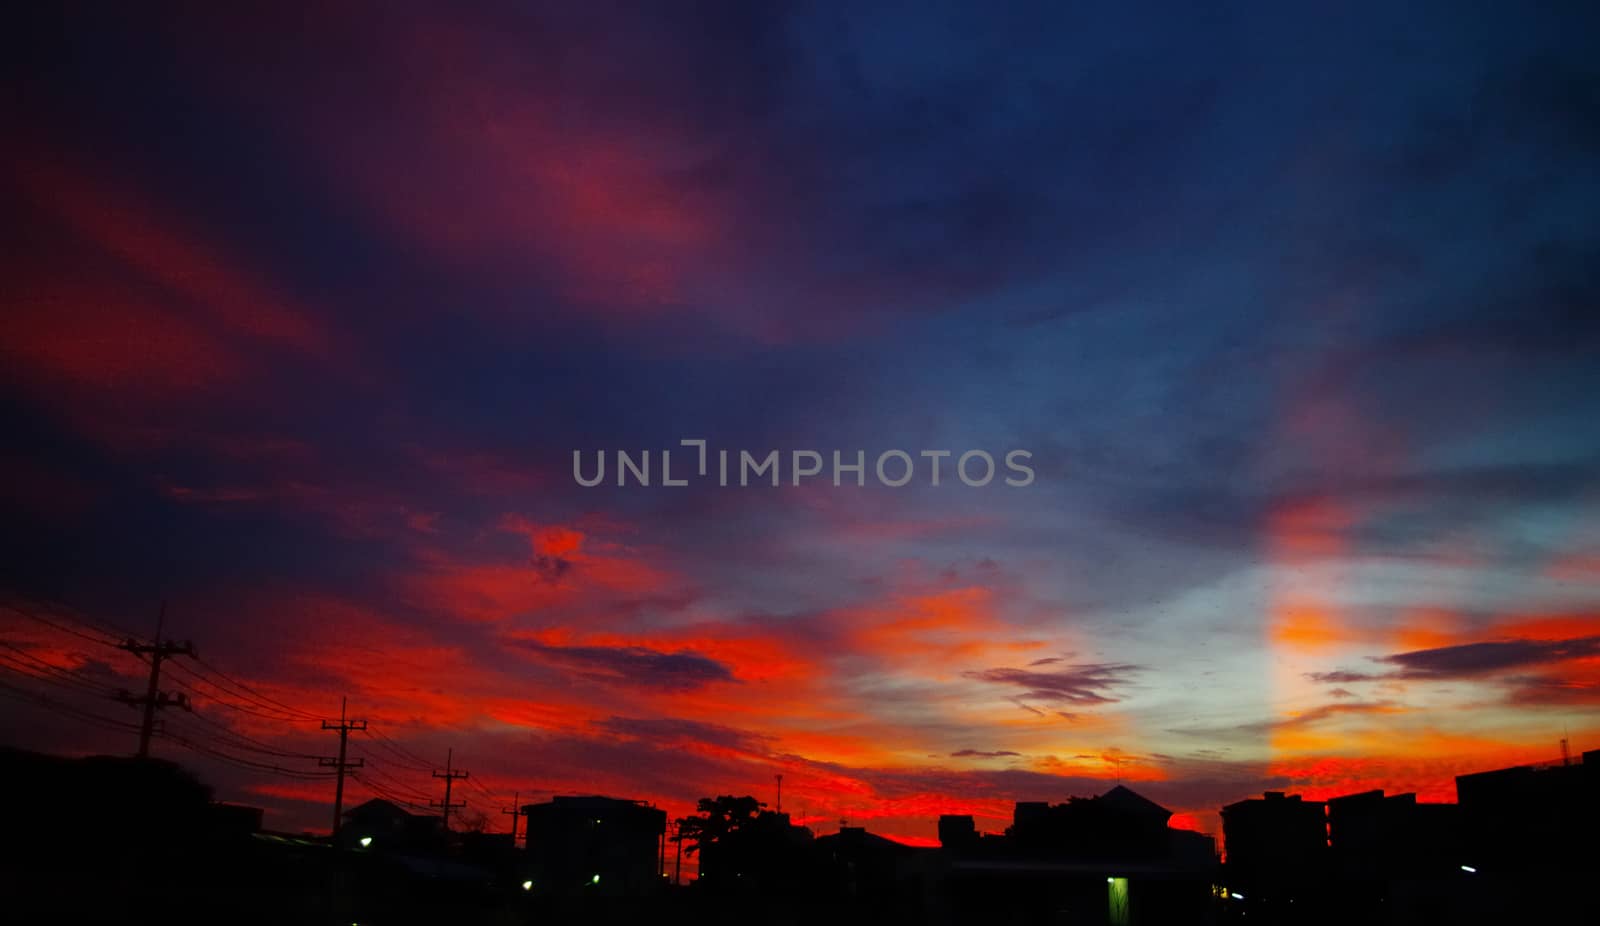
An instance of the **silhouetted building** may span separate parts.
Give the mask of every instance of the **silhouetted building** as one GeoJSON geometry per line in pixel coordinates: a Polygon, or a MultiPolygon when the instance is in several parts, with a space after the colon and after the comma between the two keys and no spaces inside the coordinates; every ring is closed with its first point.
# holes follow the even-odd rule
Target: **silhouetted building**
{"type": "Polygon", "coordinates": [[[1456,786],[1467,837],[1461,862],[1482,871],[1545,871],[1554,868],[1579,868],[1595,858],[1600,810],[1600,751],[1589,751],[1575,763],[1517,767],[1457,776],[1456,786]]]}
{"type": "Polygon", "coordinates": [[[1120,784],[1099,796],[1072,798],[1063,803],[1019,802],[1005,837],[981,837],[968,842],[966,827],[956,820],[940,828],[960,850],[944,852],[928,908],[948,910],[951,921],[1072,922],[1114,924],[1181,922],[1203,922],[1213,903],[1212,892],[1217,866],[1214,841],[1206,834],[1169,828],[1171,811],[1120,784]]]}
{"type": "Polygon", "coordinates": [[[262,830],[264,819],[264,810],[258,807],[213,801],[208,810],[208,828],[212,836],[232,836],[236,837],[249,836],[262,830]]]}
{"type": "Polygon", "coordinates": [[[390,854],[437,854],[444,850],[446,842],[442,818],[438,816],[415,814],[388,800],[373,799],[344,812],[338,839],[340,846],[359,847],[390,854]]]}
{"type": "Polygon", "coordinates": [[[1579,761],[1515,767],[1459,776],[1456,781],[1464,837],[1459,847],[1458,891],[1466,898],[1479,922],[1553,922],[1590,901],[1594,873],[1600,866],[1600,751],[1585,752],[1579,761]]]}
{"type": "Polygon", "coordinates": [[[1263,798],[1243,800],[1224,807],[1221,812],[1228,869],[1252,877],[1318,871],[1326,861],[1328,839],[1325,803],[1279,792],[1265,792],[1263,798]]]}
{"type": "Polygon", "coordinates": [[[960,853],[970,852],[977,846],[979,839],[973,815],[942,815],[938,822],[938,834],[941,846],[946,851],[960,853]]]}
{"type": "Polygon", "coordinates": [[[561,894],[586,891],[604,894],[635,894],[659,888],[661,879],[660,863],[667,818],[665,811],[637,801],[597,796],[557,797],[546,803],[525,806],[528,875],[540,891],[561,894]]]}
{"type": "Polygon", "coordinates": [[[1424,877],[1456,869],[1460,863],[1459,807],[1454,804],[1418,803],[1414,794],[1386,795],[1381,789],[1329,799],[1326,803],[1330,859],[1334,873],[1345,879],[1424,877]]]}
{"type": "MultiPolygon", "coordinates": [[[[1403,923],[1422,922],[1460,922],[1458,890],[1460,842],[1459,809],[1458,805],[1418,802],[1414,794],[1387,795],[1380,789],[1328,799],[1326,803],[1329,850],[1318,893],[1295,898],[1308,902],[1315,899],[1318,912],[1341,922],[1403,923]]],[[[1273,897],[1277,892],[1267,888],[1263,896],[1273,897]]]]}
{"type": "Polygon", "coordinates": [[[1036,857],[1090,858],[1101,860],[1165,859],[1171,854],[1172,847],[1167,824],[1172,812],[1126,787],[1119,785],[1098,796],[1083,798],[1075,797],[1056,805],[1037,802],[1019,802],[1015,808],[1013,825],[1006,831],[1017,853],[1036,857]]]}
{"type": "Polygon", "coordinates": [[[840,903],[856,909],[909,912],[908,906],[914,902],[920,890],[915,881],[915,872],[909,863],[917,856],[928,852],[866,831],[863,827],[842,826],[838,832],[816,838],[815,845],[821,879],[820,888],[840,903]]]}
{"type": "Polygon", "coordinates": [[[261,833],[261,809],[210,801],[210,789],[182,767],[165,760],[105,756],[68,758],[0,747],[0,780],[26,799],[16,802],[0,827],[0,887],[11,920],[71,923],[310,922],[327,912],[327,857],[333,853],[325,840],[315,840],[289,850],[287,842],[261,833]]]}

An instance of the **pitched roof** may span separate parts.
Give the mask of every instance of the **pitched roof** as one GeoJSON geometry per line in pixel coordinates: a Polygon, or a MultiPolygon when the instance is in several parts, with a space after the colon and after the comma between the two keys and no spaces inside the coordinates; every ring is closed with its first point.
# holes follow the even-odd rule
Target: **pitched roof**
{"type": "Polygon", "coordinates": [[[1099,800],[1124,811],[1154,818],[1159,815],[1163,823],[1172,816],[1172,811],[1120,784],[1100,795],[1099,800]]]}

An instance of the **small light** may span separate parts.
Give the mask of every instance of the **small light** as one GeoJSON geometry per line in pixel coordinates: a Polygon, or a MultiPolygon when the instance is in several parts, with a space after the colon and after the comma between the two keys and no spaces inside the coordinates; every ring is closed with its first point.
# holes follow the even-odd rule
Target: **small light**
{"type": "Polygon", "coordinates": [[[1107,883],[1113,883],[1115,882],[1115,878],[1113,877],[1108,877],[1107,879],[1107,883]]]}
{"type": "Polygon", "coordinates": [[[360,846],[364,848],[369,847],[372,843],[374,839],[370,836],[360,837],[359,842],[360,846]]]}
{"type": "Polygon", "coordinates": [[[1236,892],[1231,892],[1229,896],[1233,899],[1240,900],[1244,900],[1243,895],[1236,892]]]}
{"type": "Polygon", "coordinates": [[[1460,868],[1463,871],[1469,873],[1476,873],[1477,869],[1474,867],[1466,865],[1461,865],[1460,868]]]}
{"type": "Polygon", "coordinates": [[[521,884],[522,889],[525,891],[530,891],[533,887],[534,882],[531,880],[524,880],[521,884]]]}
{"type": "Polygon", "coordinates": [[[593,876],[591,883],[594,884],[598,884],[600,881],[600,876],[598,873],[593,876]]]}

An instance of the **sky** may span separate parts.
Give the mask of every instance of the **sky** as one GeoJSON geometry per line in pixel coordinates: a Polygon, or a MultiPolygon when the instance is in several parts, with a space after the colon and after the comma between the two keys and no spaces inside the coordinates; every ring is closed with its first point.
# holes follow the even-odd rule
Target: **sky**
{"type": "Polygon", "coordinates": [[[681,816],[706,794],[756,794],[823,833],[846,821],[910,843],[931,844],[940,813],[971,813],[991,833],[1009,823],[1012,802],[1096,794],[1120,780],[1212,833],[1220,805],[1274,788],[1321,798],[1376,787],[1449,801],[1455,775],[1600,747],[1600,182],[1600,80],[1592,8],[1441,4],[1071,6],[1063,4],[334,4],[308,10],[216,4],[29,11],[5,39],[0,445],[0,743],[75,754],[133,751],[137,713],[103,692],[142,689],[145,666],[106,642],[163,628],[200,651],[166,672],[196,710],[168,710],[153,752],[197,768],[224,799],[264,806],[275,829],[326,829],[332,788],[313,758],[332,754],[341,697],[372,732],[350,740],[369,765],[348,796],[441,797],[427,769],[454,752],[469,808],[503,831],[510,800],[592,792],[652,801],[681,816]],[[572,454],[677,450],[695,438],[735,453],[1030,453],[1030,485],[830,480],[732,485],[579,485],[572,454]]]}

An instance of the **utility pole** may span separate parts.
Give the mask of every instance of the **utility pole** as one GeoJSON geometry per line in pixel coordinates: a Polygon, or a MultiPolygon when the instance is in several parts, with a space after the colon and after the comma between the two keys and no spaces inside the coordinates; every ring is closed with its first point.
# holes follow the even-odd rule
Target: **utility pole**
{"type": "Polygon", "coordinates": [[[342,698],[340,719],[337,723],[326,720],[322,721],[322,730],[337,730],[339,735],[339,749],[337,758],[322,757],[318,761],[320,767],[336,767],[336,785],[331,836],[338,837],[342,822],[342,804],[345,773],[347,769],[360,768],[364,766],[364,759],[358,758],[352,761],[346,761],[348,733],[354,730],[366,730],[368,722],[364,719],[356,720],[348,719],[346,715],[347,698],[342,698]]]}
{"type": "Polygon", "coordinates": [[[453,766],[453,748],[447,752],[447,766],[444,772],[436,770],[432,773],[434,778],[439,778],[445,780],[444,802],[430,802],[430,806],[442,808],[443,822],[443,828],[448,834],[449,828],[448,822],[451,809],[467,806],[465,801],[451,803],[451,794],[453,781],[459,779],[468,779],[471,774],[467,771],[454,771],[453,766]]]}
{"type": "Polygon", "coordinates": [[[775,812],[781,813],[781,807],[782,785],[783,775],[780,773],[775,775],[776,781],[776,799],[775,812]]]}
{"type": "Polygon", "coordinates": [[[507,809],[502,809],[501,813],[511,815],[512,819],[511,830],[514,846],[518,837],[518,819],[521,813],[520,804],[520,792],[515,792],[512,807],[507,809]]]}
{"type": "Polygon", "coordinates": [[[676,857],[673,881],[674,886],[681,886],[681,863],[683,851],[682,843],[683,839],[682,828],[683,821],[681,819],[674,822],[674,840],[677,844],[676,857]]]}
{"type": "Polygon", "coordinates": [[[161,636],[166,606],[163,602],[158,620],[154,642],[147,644],[130,637],[119,644],[119,648],[139,656],[150,656],[150,673],[146,694],[140,698],[123,689],[115,696],[116,700],[131,705],[144,707],[137,757],[141,759],[147,758],[155,723],[155,711],[176,705],[188,711],[191,707],[186,694],[162,692],[159,687],[161,665],[164,659],[176,656],[195,657],[196,653],[191,641],[162,641],[161,636]]]}

